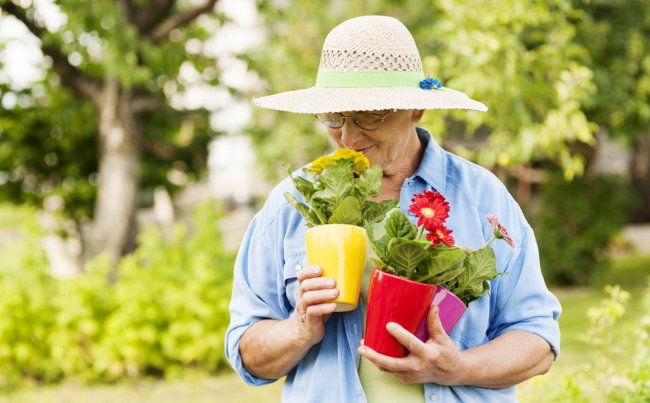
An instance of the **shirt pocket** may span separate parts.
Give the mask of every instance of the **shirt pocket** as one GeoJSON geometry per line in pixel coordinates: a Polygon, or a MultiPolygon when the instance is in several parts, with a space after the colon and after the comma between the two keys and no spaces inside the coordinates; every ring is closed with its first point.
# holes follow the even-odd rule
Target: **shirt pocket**
{"type": "Polygon", "coordinates": [[[297,274],[298,270],[306,267],[306,253],[304,249],[303,250],[285,251],[285,261],[283,270],[285,294],[285,299],[288,304],[289,311],[293,312],[295,308],[297,294],[299,290],[299,284],[297,278],[297,274]]]}

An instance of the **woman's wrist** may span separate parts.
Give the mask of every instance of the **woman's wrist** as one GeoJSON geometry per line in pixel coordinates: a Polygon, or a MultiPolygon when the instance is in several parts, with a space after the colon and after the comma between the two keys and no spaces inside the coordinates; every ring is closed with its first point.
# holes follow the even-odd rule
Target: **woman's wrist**
{"type": "Polygon", "coordinates": [[[298,314],[294,313],[286,320],[291,330],[288,334],[294,342],[294,346],[299,349],[309,349],[320,341],[313,333],[306,323],[302,322],[298,314]]]}
{"type": "Polygon", "coordinates": [[[457,376],[453,381],[453,385],[474,385],[480,382],[479,381],[478,368],[476,362],[476,357],[473,353],[471,349],[467,350],[459,351],[459,367],[456,372],[457,376]]]}

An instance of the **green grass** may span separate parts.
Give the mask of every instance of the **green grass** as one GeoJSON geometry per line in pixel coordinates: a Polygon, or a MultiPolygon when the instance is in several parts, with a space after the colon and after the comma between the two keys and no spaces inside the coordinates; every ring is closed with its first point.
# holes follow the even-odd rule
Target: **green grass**
{"type": "Polygon", "coordinates": [[[278,381],[273,384],[260,387],[252,387],[244,384],[242,380],[231,371],[226,374],[215,377],[208,377],[202,376],[178,380],[158,381],[142,380],[130,383],[125,382],[115,385],[103,385],[87,386],[71,383],[61,385],[24,389],[10,395],[0,396],[0,403],[30,403],[37,402],[60,403],[107,403],[111,402],[128,403],[154,402],[159,403],[212,403],[216,402],[231,403],[270,402],[280,401],[282,382],[278,381]]]}
{"type": "MultiPolygon", "coordinates": [[[[521,401],[530,402],[552,402],[556,400],[553,396],[549,396],[548,392],[564,387],[567,376],[577,370],[588,369],[590,364],[603,357],[581,338],[589,327],[589,321],[586,314],[588,309],[597,305],[608,296],[603,289],[606,284],[619,285],[631,294],[625,313],[617,323],[613,333],[613,340],[618,341],[623,354],[613,354],[609,358],[610,369],[615,372],[625,370],[633,360],[625,353],[632,350],[635,340],[633,333],[644,314],[641,300],[648,284],[650,273],[650,256],[632,256],[613,261],[609,270],[601,274],[590,287],[559,289],[552,290],[562,302],[563,312],[560,318],[561,338],[561,354],[559,360],[554,363],[548,374],[534,378],[518,386],[518,391],[521,401]]],[[[600,391],[592,391],[594,395],[589,397],[590,401],[601,402],[600,391]]]]}

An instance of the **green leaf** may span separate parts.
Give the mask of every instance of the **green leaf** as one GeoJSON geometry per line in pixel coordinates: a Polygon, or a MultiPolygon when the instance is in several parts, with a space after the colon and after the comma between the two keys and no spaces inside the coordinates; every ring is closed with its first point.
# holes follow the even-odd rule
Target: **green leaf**
{"type": "Polygon", "coordinates": [[[384,262],[384,261],[377,259],[373,258],[369,258],[369,259],[373,264],[373,266],[385,272],[399,276],[402,276],[402,273],[384,262]]]}
{"type": "Polygon", "coordinates": [[[354,185],[354,177],[352,174],[353,169],[352,167],[353,161],[340,159],[325,167],[321,173],[319,179],[324,188],[336,196],[336,201],[338,205],[349,195],[354,185]]]}
{"type": "Polygon", "coordinates": [[[462,299],[467,304],[480,297],[486,289],[486,283],[497,277],[496,264],[496,260],[494,252],[491,248],[483,248],[472,252],[466,257],[464,262],[465,270],[456,279],[452,291],[462,299]]]}
{"type": "Polygon", "coordinates": [[[366,228],[375,223],[383,220],[387,212],[399,205],[399,200],[395,199],[390,199],[379,202],[368,201],[364,203],[364,207],[362,210],[362,214],[365,220],[364,225],[366,228]]]}
{"type": "Polygon", "coordinates": [[[331,189],[322,189],[324,190],[319,190],[313,193],[312,197],[311,195],[312,200],[320,200],[329,204],[334,205],[336,202],[336,196],[331,189]]]}
{"type": "Polygon", "coordinates": [[[396,245],[389,251],[389,263],[397,269],[404,273],[400,274],[409,278],[414,269],[427,257],[427,252],[421,245],[410,242],[404,242],[396,245]]]}
{"type": "Polygon", "coordinates": [[[328,222],[330,224],[343,224],[360,225],[362,220],[360,205],[358,199],[352,196],[348,196],[335,208],[328,222]]]}
{"type": "Polygon", "coordinates": [[[294,176],[291,170],[291,166],[286,166],[288,175],[291,179],[295,187],[298,191],[306,200],[310,200],[310,199],[316,190],[314,184],[308,180],[300,176],[294,176]]]}
{"type": "Polygon", "coordinates": [[[449,270],[441,273],[435,277],[432,278],[427,282],[431,284],[440,284],[445,286],[447,285],[465,271],[465,267],[461,266],[451,270],[449,270]]]}
{"type": "Polygon", "coordinates": [[[417,230],[414,224],[412,224],[406,215],[400,210],[396,210],[391,214],[386,222],[385,226],[386,234],[393,238],[397,238],[414,239],[417,234],[417,230]]]}
{"type": "Polygon", "coordinates": [[[315,226],[321,224],[318,218],[315,213],[311,212],[308,206],[304,204],[299,202],[294,195],[289,192],[285,192],[284,195],[285,199],[300,213],[310,226],[315,226]]]}
{"type": "Polygon", "coordinates": [[[370,243],[371,247],[379,259],[386,260],[387,256],[388,246],[390,239],[387,235],[385,235],[378,239],[375,239],[375,235],[372,226],[368,226],[366,229],[370,243]]]}
{"type": "Polygon", "coordinates": [[[292,176],[292,178],[294,185],[300,194],[307,200],[311,198],[315,191],[314,185],[310,182],[303,178],[298,176],[292,176]]]}
{"type": "Polygon", "coordinates": [[[426,263],[422,269],[422,276],[417,280],[423,282],[430,282],[437,281],[440,283],[448,281],[452,279],[462,272],[463,270],[452,275],[447,273],[451,271],[457,270],[460,265],[461,267],[466,256],[465,252],[458,248],[450,248],[448,249],[437,249],[430,252],[435,257],[427,260],[426,263]],[[440,281],[440,279],[444,279],[444,281],[440,281]]]}
{"type": "Polygon", "coordinates": [[[374,197],[379,196],[381,188],[381,182],[383,175],[381,168],[378,166],[372,166],[363,174],[357,179],[355,186],[357,191],[362,199],[366,199],[374,197]]]}

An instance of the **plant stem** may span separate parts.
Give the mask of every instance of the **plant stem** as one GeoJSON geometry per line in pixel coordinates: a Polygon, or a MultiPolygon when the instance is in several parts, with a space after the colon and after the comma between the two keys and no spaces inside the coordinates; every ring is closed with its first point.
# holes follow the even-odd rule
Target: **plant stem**
{"type": "Polygon", "coordinates": [[[424,225],[420,226],[418,226],[418,231],[415,239],[417,240],[421,240],[423,235],[424,229],[424,225]]]}
{"type": "Polygon", "coordinates": [[[497,236],[495,235],[493,235],[491,239],[487,241],[487,243],[480,249],[482,249],[486,247],[492,243],[496,238],[497,240],[497,236]]]}
{"type": "Polygon", "coordinates": [[[327,224],[327,221],[325,221],[320,212],[318,208],[313,208],[313,210],[318,218],[320,220],[321,224],[327,224]]]}

